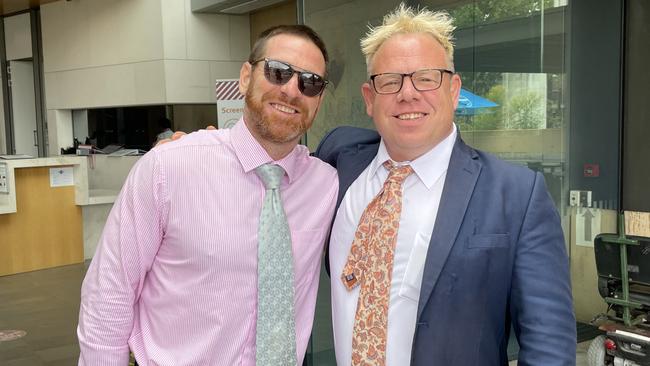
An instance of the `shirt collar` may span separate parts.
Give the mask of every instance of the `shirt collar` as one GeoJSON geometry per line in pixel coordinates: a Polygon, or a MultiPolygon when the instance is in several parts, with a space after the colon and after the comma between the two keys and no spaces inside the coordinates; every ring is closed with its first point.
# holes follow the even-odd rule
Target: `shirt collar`
{"type": "MultiPolygon", "coordinates": [[[[415,174],[429,190],[433,186],[443,173],[447,170],[453,148],[457,135],[457,129],[454,123],[452,132],[444,139],[430,150],[414,160],[409,162],[397,163],[399,165],[410,164],[413,169],[415,174]]],[[[376,156],[371,163],[369,167],[371,177],[375,176],[380,170],[387,171],[382,165],[386,160],[392,160],[387,151],[384,140],[382,139],[376,156]]]]}
{"type": "Polygon", "coordinates": [[[296,177],[297,171],[297,161],[302,152],[307,150],[298,145],[286,156],[280,160],[274,161],[251,133],[245,123],[242,117],[231,129],[230,133],[232,146],[239,161],[242,166],[243,170],[247,173],[264,164],[269,163],[277,164],[285,170],[289,183],[296,177]]]}

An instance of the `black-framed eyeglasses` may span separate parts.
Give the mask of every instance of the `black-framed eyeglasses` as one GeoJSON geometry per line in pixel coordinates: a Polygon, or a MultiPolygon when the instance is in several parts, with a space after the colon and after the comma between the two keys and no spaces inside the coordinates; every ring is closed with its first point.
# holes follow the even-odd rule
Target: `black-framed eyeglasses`
{"type": "Polygon", "coordinates": [[[383,73],[371,75],[370,78],[372,84],[375,90],[378,94],[391,94],[398,93],[401,89],[403,85],[404,79],[407,75],[409,77],[415,89],[419,91],[428,91],[438,89],[442,82],[444,74],[447,73],[453,75],[453,71],[445,69],[425,69],[417,70],[411,73],[383,73]]]}
{"type": "Polygon", "coordinates": [[[321,76],[312,72],[295,70],[293,66],[285,62],[264,58],[251,62],[251,66],[263,61],[265,62],[264,71],[265,78],[271,83],[277,85],[283,85],[290,81],[294,73],[298,75],[298,88],[302,94],[309,97],[313,97],[321,94],[328,82],[321,76]]]}

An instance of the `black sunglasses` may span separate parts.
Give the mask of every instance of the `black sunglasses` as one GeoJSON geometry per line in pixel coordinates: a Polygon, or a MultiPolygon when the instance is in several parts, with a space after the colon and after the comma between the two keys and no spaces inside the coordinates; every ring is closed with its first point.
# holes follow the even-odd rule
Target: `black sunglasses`
{"type": "Polygon", "coordinates": [[[290,64],[280,61],[265,58],[250,62],[252,66],[263,61],[265,62],[264,71],[265,78],[271,83],[277,85],[283,85],[290,81],[294,73],[298,75],[298,88],[302,94],[309,97],[313,97],[321,94],[328,82],[321,76],[311,72],[295,70],[290,64]]]}

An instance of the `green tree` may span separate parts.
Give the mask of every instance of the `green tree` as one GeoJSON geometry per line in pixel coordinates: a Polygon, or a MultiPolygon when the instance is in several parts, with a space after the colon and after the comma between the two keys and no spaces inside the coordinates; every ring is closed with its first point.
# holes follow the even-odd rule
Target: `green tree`
{"type": "Polygon", "coordinates": [[[470,116],[461,115],[456,117],[456,122],[461,130],[496,130],[504,128],[503,109],[505,105],[505,87],[501,84],[502,78],[502,73],[482,72],[476,73],[462,73],[463,87],[491,101],[495,102],[498,106],[479,111],[478,114],[470,116]]]}
{"type": "Polygon", "coordinates": [[[510,120],[509,127],[512,129],[539,129],[543,122],[542,108],[545,106],[542,103],[542,98],[538,93],[532,92],[528,92],[528,93],[517,95],[511,98],[508,104],[508,109],[510,116],[510,120]]]}
{"type": "Polygon", "coordinates": [[[474,117],[474,130],[498,130],[504,128],[504,122],[502,110],[505,104],[505,89],[502,84],[499,84],[492,86],[485,96],[488,99],[499,105],[496,107],[486,109],[474,117]]]}
{"type": "Polygon", "coordinates": [[[476,0],[468,4],[449,10],[450,15],[455,18],[455,25],[459,28],[464,28],[499,21],[504,19],[529,16],[542,10],[542,6],[546,9],[553,7],[553,0],[476,0]]]}

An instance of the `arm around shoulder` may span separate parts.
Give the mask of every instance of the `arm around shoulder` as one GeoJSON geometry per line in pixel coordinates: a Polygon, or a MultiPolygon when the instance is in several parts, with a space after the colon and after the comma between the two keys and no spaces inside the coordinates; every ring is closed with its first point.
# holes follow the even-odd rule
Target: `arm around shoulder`
{"type": "Polygon", "coordinates": [[[328,132],[322,139],[313,155],[336,168],[339,154],[345,149],[351,147],[364,144],[372,144],[379,143],[381,138],[377,132],[373,130],[363,128],[347,126],[339,126],[328,132]]]}
{"type": "Polygon", "coordinates": [[[327,132],[326,135],[322,138],[313,154],[316,157],[332,166],[336,169],[336,165],[339,149],[337,149],[337,136],[340,131],[341,127],[337,127],[327,132]]]}

